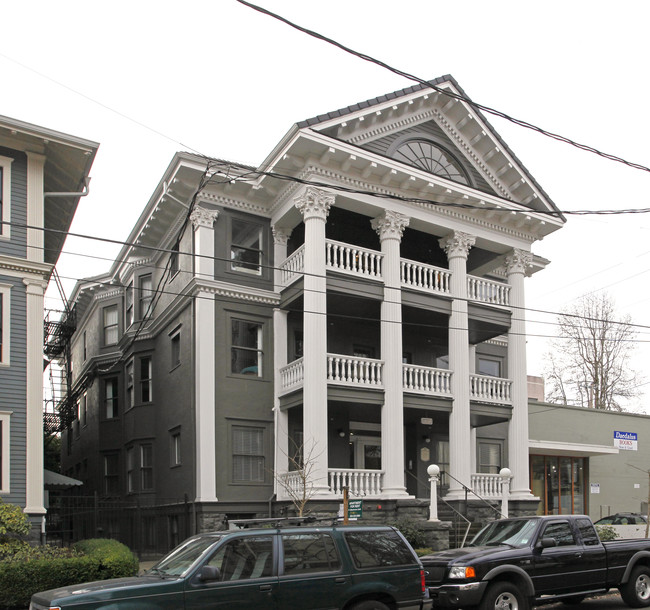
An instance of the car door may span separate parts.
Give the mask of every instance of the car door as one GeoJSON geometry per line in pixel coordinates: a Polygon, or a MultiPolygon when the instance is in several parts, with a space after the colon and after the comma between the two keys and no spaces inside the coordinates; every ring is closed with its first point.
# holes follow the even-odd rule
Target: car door
{"type": "Polygon", "coordinates": [[[328,610],[341,608],[346,601],[345,596],[350,584],[350,576],[343,573],[341,560],[334,540],[331,534],[323,532],[301,533],[292,532],[281,534],[281,558],[277,599],[278,609],[285,610],[328,610]]]}
{"type": "Polygon", "coordinates": [[[200,577],[200,568],[188,582],[185,593],[185,610],[240,609],[261,608],[271,610],[276,608],[276,596],[278,582],[276,564],[274,560],[274,535],[243,535],[225,540],[203,564],[218,569],[218,579],[203,581],[200,577]]]}
{"type": "Polygon", "coordinates": [[[536,594],[541,595],[575,592],[588,589],[583,561],[584,550],[582,545],[577,538],[570,522],[566,519],[551,520],[544,524],[533,553],[533,578],[536,594]],[[555,540],[555,546],[544,548],[539,544],[543,538],[555,540]]]}

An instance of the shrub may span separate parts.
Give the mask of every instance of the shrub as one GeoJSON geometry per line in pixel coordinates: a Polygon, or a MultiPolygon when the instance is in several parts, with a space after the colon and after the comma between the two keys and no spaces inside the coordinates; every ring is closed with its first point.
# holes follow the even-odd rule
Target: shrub
{"type": "Polygon", "coordinates": [[[410,518],[401,518],[390,524],[398,529],[404,536],[413,548],[422,548],[427,546],[427,542],[424,530],[418,521],[410,518]]]}
{"type": "Polygon", "coordinates": [[[422,557],[434,553],[433,549],[429,547],[424,547],[426,548],[415,548],[414,550],[416,554],[418,557],[422,557]]]}
{"type": "Polygon", "coordinates": [[[595,527],[601,541],[610,541],[615,539],[619,537],[619,536],[615,529],[608,525],[596,525],[595,527]]]}
{"type": "Polygon", "coordinates": [[[30,530],[30,525],[26,515],[19,506],[7,503],[0,498],[0,543],[5,543],[11,536],[26,536],[30,530]]]}
{"type": "Polygon", "coordinates": [[[0,561],[0,605],[13,606],[28,605],[31,597],[35,592],[91,581],[136,575],[138,567],[138,560],[126,546],[114,540],[106,539],[93,539],[76,543],[72,549],[59,549],[55,547],[31,547],[27,545],[20,548],[15,554],[0,561]]]}

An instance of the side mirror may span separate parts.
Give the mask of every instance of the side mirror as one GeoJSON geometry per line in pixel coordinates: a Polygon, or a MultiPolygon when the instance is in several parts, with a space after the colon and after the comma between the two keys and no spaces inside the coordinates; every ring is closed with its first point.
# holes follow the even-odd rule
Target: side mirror
{"type": "Polygon", "coordinates": [[[219,568],[212,566],[208,565],[204,565],[200,570],[198,577],[201,582],[220,580],[221,576],[219,568]]]}
{"type": "Polygon", "coordinates": [[[543,549],[548,548],[556,547],[557,546],[557,542],[554,538],[546,537],[540,540],[538,544],[538,547],[543,549]]]}

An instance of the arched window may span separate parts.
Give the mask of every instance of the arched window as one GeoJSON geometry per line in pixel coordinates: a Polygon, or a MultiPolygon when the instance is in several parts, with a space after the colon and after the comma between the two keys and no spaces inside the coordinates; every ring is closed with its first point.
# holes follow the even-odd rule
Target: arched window
{"type": "Polygon", "coordinates": [[[468,185],[470,184],[468,176],[462,166],[452,154],[441,147],[426,139],[418,138],[409,140],[401,144],[393,151],[392,156],[397,160],[424,170],[435,175],[468,185]]]}

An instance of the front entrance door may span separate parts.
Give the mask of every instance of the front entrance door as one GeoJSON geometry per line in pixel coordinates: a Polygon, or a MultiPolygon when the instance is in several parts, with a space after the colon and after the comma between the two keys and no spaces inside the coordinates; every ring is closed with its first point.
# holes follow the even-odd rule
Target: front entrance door
{"type": "Polygon", "coordinates": [[[381,437],[356,435],[353,437],[354,455],[354,463],[353,467],[356,469],[373,470],[381,470],[381,437]]]}

